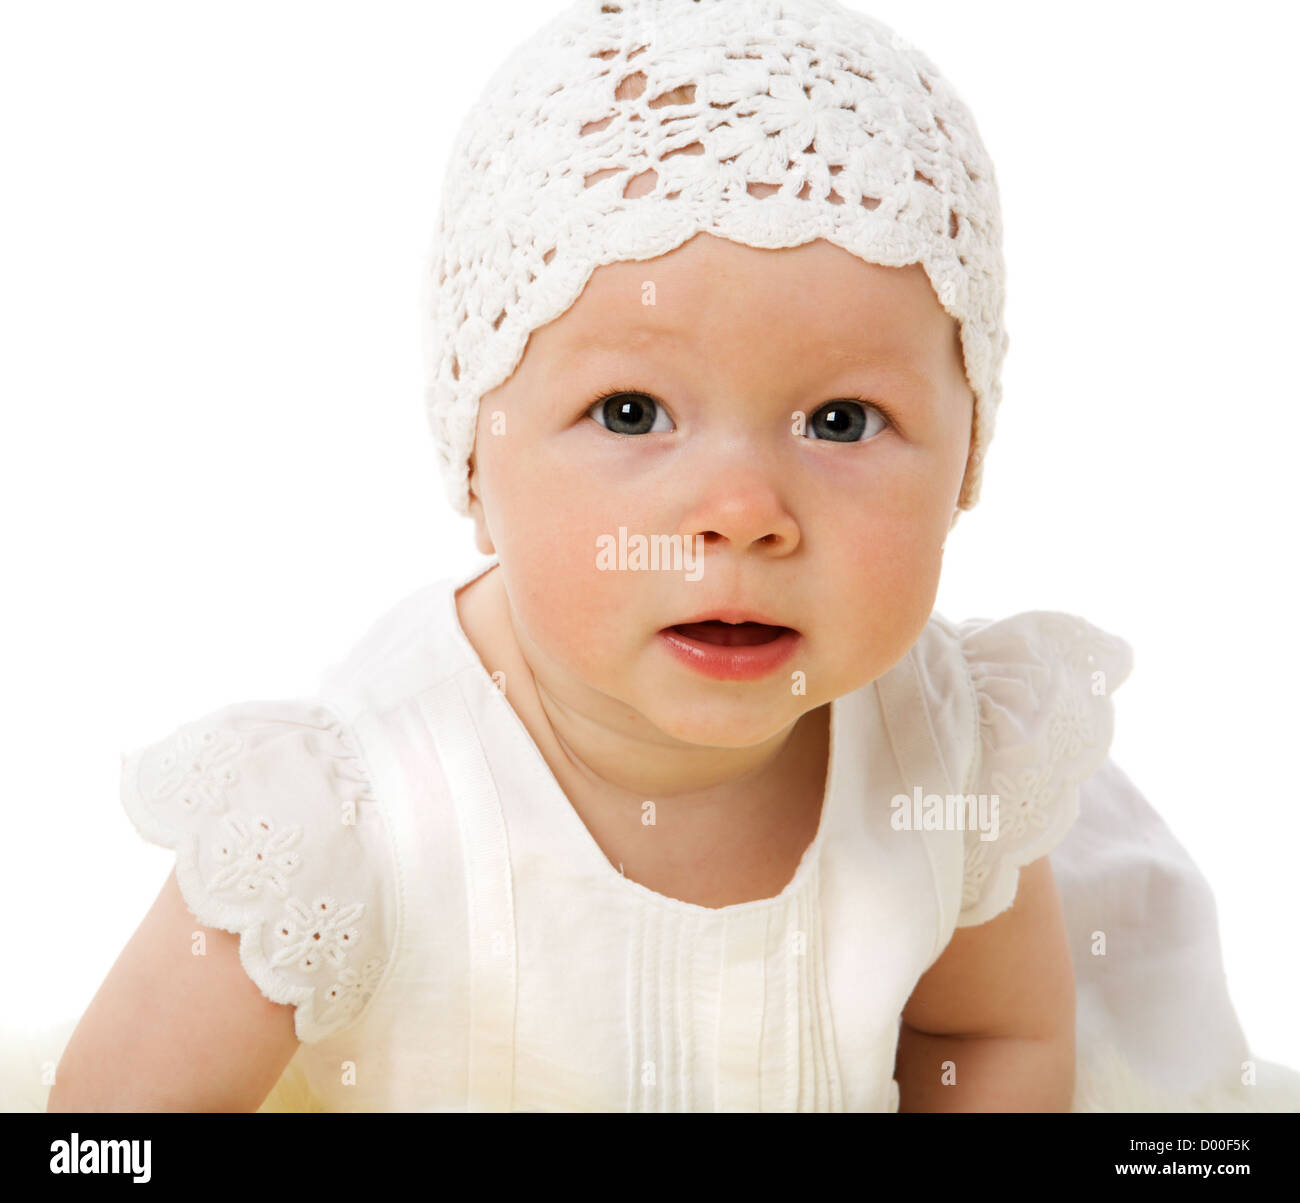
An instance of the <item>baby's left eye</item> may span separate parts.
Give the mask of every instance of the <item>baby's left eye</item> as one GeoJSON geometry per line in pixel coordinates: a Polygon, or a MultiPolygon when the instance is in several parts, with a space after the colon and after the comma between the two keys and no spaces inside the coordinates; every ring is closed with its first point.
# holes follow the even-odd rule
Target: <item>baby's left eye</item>
{"type": "Polygon", "coordinates": [[[872,438],[889,424],[878,407],[851,400],[838,400],[819,407],[808,418],[805,426],[808,436],[819,440],[849,442],[872,438]],[[879,424],[864,436],[869,424],[867,415],[872,415],[879,424]]]}

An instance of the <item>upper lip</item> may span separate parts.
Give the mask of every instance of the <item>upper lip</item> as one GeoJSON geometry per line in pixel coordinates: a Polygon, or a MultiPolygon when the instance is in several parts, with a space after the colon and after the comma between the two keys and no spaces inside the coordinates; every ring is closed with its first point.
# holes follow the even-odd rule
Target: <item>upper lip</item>
{"type": "Polygon", "coordinates": [[[685,625],[715,620],[735,625],[748,622],[777,627],[793,628],[766,615],[750,610],[727,608],[719,608],[702,612],[692,617],[680,620],[671,626],[685,625]]]}

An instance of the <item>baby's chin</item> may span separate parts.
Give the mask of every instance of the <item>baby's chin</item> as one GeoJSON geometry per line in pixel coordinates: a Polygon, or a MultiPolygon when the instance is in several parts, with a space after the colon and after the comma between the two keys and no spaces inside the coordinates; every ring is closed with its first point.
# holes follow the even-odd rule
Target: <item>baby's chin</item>
{"type": "Polygon", "coordinates": [[[717,715],[682,723],[679,716],[656,720],[655,716],[647,716],[664,736],[684,746],[730,750],[757,747],[786,731],[813,706],[797,708],[777,721],[762,721],[753,717],[733,719],[717,715]]]}
{"type": "Polygon", "coordinates": [[[789,674],[777,674],[773,681],[762,683],[677,682],[670,685],[657,683],[617,690],[612,696],[629,707],[665,739],[687,746],[732,749],[755,747],[781,734],[808,712],[829,700],[792,691],[789,674]]]}

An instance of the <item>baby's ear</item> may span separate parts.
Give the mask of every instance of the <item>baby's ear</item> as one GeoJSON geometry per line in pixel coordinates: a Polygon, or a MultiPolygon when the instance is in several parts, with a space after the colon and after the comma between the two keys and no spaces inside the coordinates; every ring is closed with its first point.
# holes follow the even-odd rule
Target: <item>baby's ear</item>
{"type": "Polygon", "coordinates": [[[472,453],[469,459],[468,488],[469,492],[468,501],[469,514],[474,524],[476,549],[483,555],[490,556],[495,555],[495,550],[488,527],[482,503],[478,493],[479,481],[472,453]]]}

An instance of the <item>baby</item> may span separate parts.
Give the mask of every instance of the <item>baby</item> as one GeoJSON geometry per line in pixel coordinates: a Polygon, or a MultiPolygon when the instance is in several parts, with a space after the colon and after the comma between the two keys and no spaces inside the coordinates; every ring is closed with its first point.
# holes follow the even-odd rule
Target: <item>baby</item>
{"type": "Polygon", "coordinates": [[[1075,1086],[1075,985],[1063,911],[1047,855],[1077,817],[1079,786],[1105,761],[1113,692],[1131,669],[1128,645],[1072,615],[1040,612],[954,624],[933,612],[947,533],[977,499],[1005,350],[1001,232],[995,177],[971,116],[930,61],[879,23],[829,0],[580,0],[512,53],[473,110],[453,151],[430,275],[429,407],[448,495],[490,561],[468,577],[436,581],[383,617],[310,699],[232,704],[123,759],[123,803],[144,837],[176,851],[176,870],[90,1006],[59,1064],[50,1109],[258,1110],[293,1060],[318,1106],[336,1110],[1069,1110],[1075,1086]]]}

